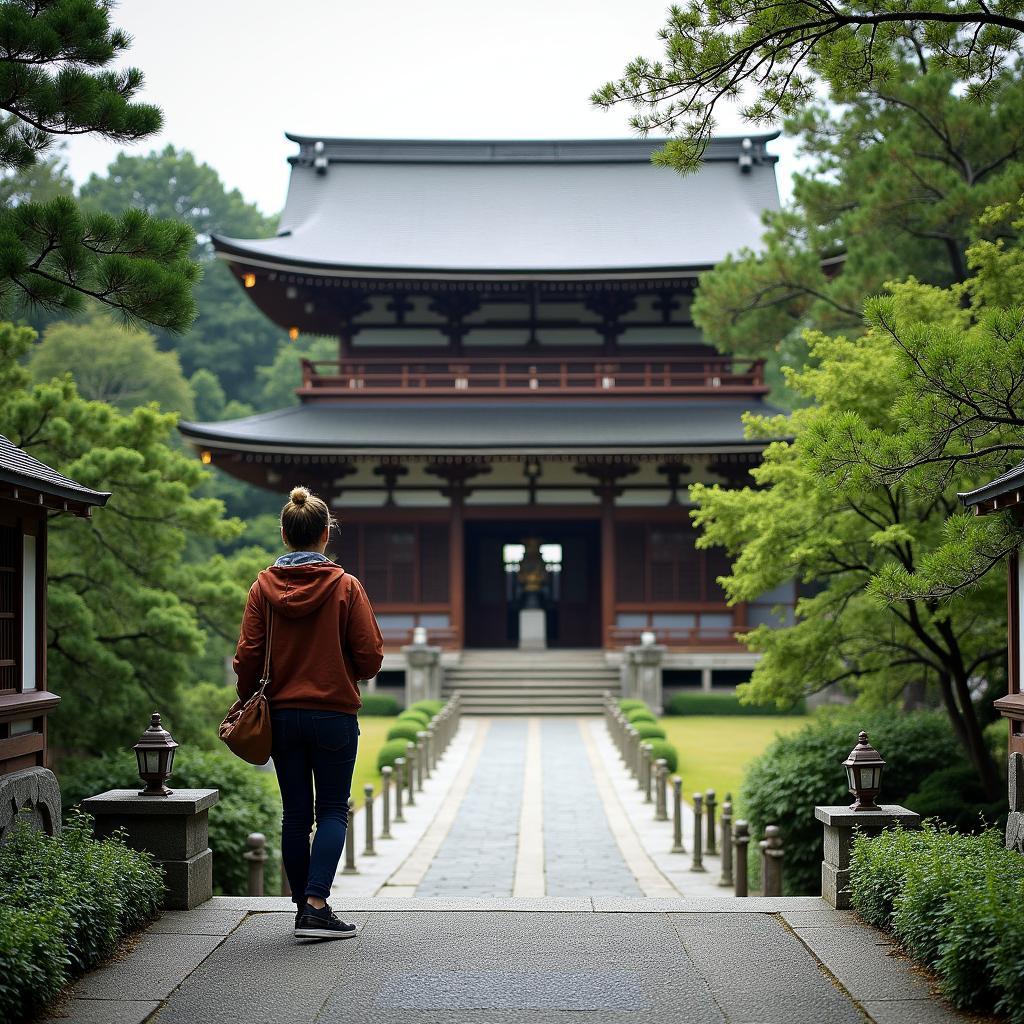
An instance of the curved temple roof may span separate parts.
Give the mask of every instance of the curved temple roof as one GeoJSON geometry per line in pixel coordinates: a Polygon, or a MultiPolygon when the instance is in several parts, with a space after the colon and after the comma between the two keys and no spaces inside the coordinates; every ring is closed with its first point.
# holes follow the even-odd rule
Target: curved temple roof
{"type": "Polygon", "coordinates": [[[739,248],[759,246],[762,211],[779,207],[773,156],[765,150],[774,134],[713,140],[699,171],[687,177],[649,162],[660,140],[514,142],[426,141],[290,138],[298,144],[279,236],[260,240],[215,237],[214,244],[223,259],[271,269],[305,269],[320,274],[371,276],[387,271],[437,275],[590,273],[610,276],[708,268],[739,248]]]}

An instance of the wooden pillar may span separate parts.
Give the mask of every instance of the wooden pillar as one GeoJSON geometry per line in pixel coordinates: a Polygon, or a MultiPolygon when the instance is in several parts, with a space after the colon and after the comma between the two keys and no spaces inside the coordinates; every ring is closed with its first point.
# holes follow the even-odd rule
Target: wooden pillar
{"type": "Polygon", "coordinates": [[[611,631],[615,621],[615,595],[616,591],[615,570],[614,487],[605,487],[601,496],[601,607],[603,644],[605,648],[611,647],[611,631]]]}
{"type": "Polygon", "coordinates": [[[461,649],[464,645],[464,614],[465,592],[464,551],[464,493],[462,487],[453,487],[451,491],[449,529],[449,590],[450,626],[454,630],[457,647],[461,649]]]}

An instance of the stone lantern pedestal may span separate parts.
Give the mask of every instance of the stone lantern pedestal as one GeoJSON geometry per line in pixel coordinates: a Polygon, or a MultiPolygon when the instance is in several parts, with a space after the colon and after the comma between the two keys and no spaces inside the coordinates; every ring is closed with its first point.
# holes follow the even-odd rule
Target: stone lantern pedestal
{"type": "Polygon", "coordinates": [[[405,677],[404,707],[408,708],[412,704],[422,700],[437,700],[441,698],[441,648],[423,643],[414,643],[401,647],[406,662],[405,677]]]}
{"type": "Polygon", "coordinates": [[[632,660],[634,665],[636,698],[645,702],[656,716],[663,713],[663,694],[662,665],[666,647],[659,644],[642,644],[630,648],[632,660]]]}
{"type": "Polygon", "coordinates": [[[824,859],[822,865],[822,898],[836,909],[848,909],[850,905],[849,882],[850,853],[855,829],[871,837],[893,827],[916,828],[920,825],[920,815],[899,805],[882,805],[878,811],[852,811],[847,805],[815,807],[815,816],[824,826],[824,859]]]}
{"type": "Polygon", "coordinates": [[[94,831],[98,838],[105,838],[121,827],[127,832],[127,844],[135,849],[149,852],[164,871],[167,890],[164,905],[167,909],[180,910],[192,909],[212,897],[212,854],[208,840],[208,810],[220,797],[216,789],[177,789],[168,797],[141,796],[136,789],[108,791],[82,801],[82,808],[95,818],[94,831]]]}

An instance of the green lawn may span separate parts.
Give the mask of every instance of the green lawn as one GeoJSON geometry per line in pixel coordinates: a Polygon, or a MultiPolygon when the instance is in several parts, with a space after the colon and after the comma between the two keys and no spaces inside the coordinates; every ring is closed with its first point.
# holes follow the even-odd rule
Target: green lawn
{"type": "Polygon", "coordinates": [[[714,789],[720,805],[726,793],[733,794],[734,816],[742,816],[742,809],[738,807],[740,788],[747,764],[761,753],[777,734],[786,734],[798,729],[808,721],[807,716],[717,716],[691,715],[664,717],[658,723],[665,731],[668,739],[679,751],[680,760],[678,774],[682,776],[684,796],[690,801],[693,793],[714,789]]]}
{"type": "Polygon", "coordinates": [[[396,717],[368,716],[359,715],[360,736],[356,763],[352,784],[352,796],[357,806],[363,806],[364,788],[365,783],[372,783],[376,794],[380,788],[380,777],[376,767],[378,753],[385,740],[387,732],[396,721],[396,717]]]}

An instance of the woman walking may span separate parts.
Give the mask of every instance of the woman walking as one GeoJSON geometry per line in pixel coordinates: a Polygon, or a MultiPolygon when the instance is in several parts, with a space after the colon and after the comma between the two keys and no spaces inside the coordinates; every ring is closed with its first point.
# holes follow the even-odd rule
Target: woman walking
{"type": "Polygon", "coordinates": [[[332,528],[338,526],[324,501],[303,487],[295,487],[281,513],[281,534],[288,552],[259,574],[249,593],[234,661],[239,699],[245,701],[258,690],[268,643],[270,648],[269,698],[272,728],[272,756],[283,798],[282,858],[297,909],[294,935],[301,938],[347,938],[356,934],[356,926],[340,921],[327,902],[344,844],[348,820],[348,803],[359,734],[356,714],[361,705],[357,681],[375,676],[382,663],[382,638],[372,609],[360,582],[324,554],[332,528]],[[315,817],[316,830],[312,845],[309,840],[315,817]]]}

